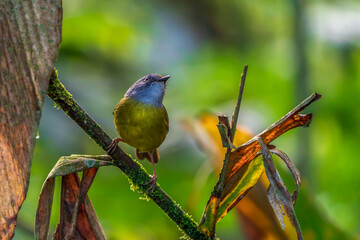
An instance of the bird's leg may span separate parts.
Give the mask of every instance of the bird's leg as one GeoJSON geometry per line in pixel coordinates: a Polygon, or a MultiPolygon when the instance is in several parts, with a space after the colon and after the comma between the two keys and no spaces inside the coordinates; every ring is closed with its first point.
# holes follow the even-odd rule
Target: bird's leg
{"type": "Polygon", "coordinates": [[[113,139],[110,145],[106,147],[107,150],[105,151],[109,154],[111,154],[115,151],[116,147],[120,141],[123,142],[124,142],[124,140],[119,138],[120,137],[117,137],[113,139]]]}
{"type": "Polygon", "coordinates": [[[151,190],[151,194],[152,193],[156,185],[157,177],[155,166],[153,155],[154,151],[150,152],[149,153],[150,157],[153,168],[153,176],[152,174],[151,179],[145,184],[151,184],[147,190],[146,191],[147,193],[150,189],[151,190]]]}

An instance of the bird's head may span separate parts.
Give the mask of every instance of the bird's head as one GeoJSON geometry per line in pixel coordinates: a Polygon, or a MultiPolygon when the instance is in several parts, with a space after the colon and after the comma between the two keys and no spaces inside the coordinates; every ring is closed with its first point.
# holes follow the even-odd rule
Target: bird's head
{"type": "Polygon", "coordinates": [[[131,98],[135,100],[139,101],[143,103],[153,105],[158,107],[162,107],[162,103],[165,92],[166,83],[170,76],[171,75],[163,76],[155,74],[151,74],[146,76],[145,76],[140,79],[133,84],[128,90],[125,95],[125,97],[131,98]]]}

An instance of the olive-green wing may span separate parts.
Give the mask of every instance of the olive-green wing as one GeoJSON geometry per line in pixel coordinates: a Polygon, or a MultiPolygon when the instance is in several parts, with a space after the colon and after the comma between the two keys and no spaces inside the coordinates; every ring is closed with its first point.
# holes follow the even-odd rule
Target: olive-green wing
{"type": "Polygon", "coordinates": [[[169,131],[169,120],[167,111],[165,107],[166,106],[163,106],[163,110],[165,114],[163,114],[164,118],[164,120],[166,123],[167,131],[169,131]]]}

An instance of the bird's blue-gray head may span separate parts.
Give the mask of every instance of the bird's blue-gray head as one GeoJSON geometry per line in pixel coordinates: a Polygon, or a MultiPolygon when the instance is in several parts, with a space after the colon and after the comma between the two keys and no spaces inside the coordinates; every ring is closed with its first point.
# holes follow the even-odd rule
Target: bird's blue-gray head
{"type": "Polygon", "coordinates": [[[135,100],[139,101],[143,103],[153,105],[157,107],[162,107],[162,103],[165,91],[166,83],[170,76],[171,75],[163,76],[155,74],[151,74],[146,76],[145,76],[134,83],[128,90],[125,94],[125,97],[131,98],[135,100]]]}

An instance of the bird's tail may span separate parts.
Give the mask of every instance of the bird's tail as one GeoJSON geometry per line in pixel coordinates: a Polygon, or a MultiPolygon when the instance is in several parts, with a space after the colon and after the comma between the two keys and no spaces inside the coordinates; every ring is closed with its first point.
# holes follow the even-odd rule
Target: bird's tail
{"type": "MultiPolygon", "coordinates": [[[[137,159],[142,160],[146,158],[150,163],[151,161],[150,152],[139,152],[139,151],[137,148],[135,152],[137,159]]],[[[159,159],[160,158],[159,153],[157,149],[156,149],[152,151],[152,155],[154,160],[154,163],[157,163],[159,159]]]]}

